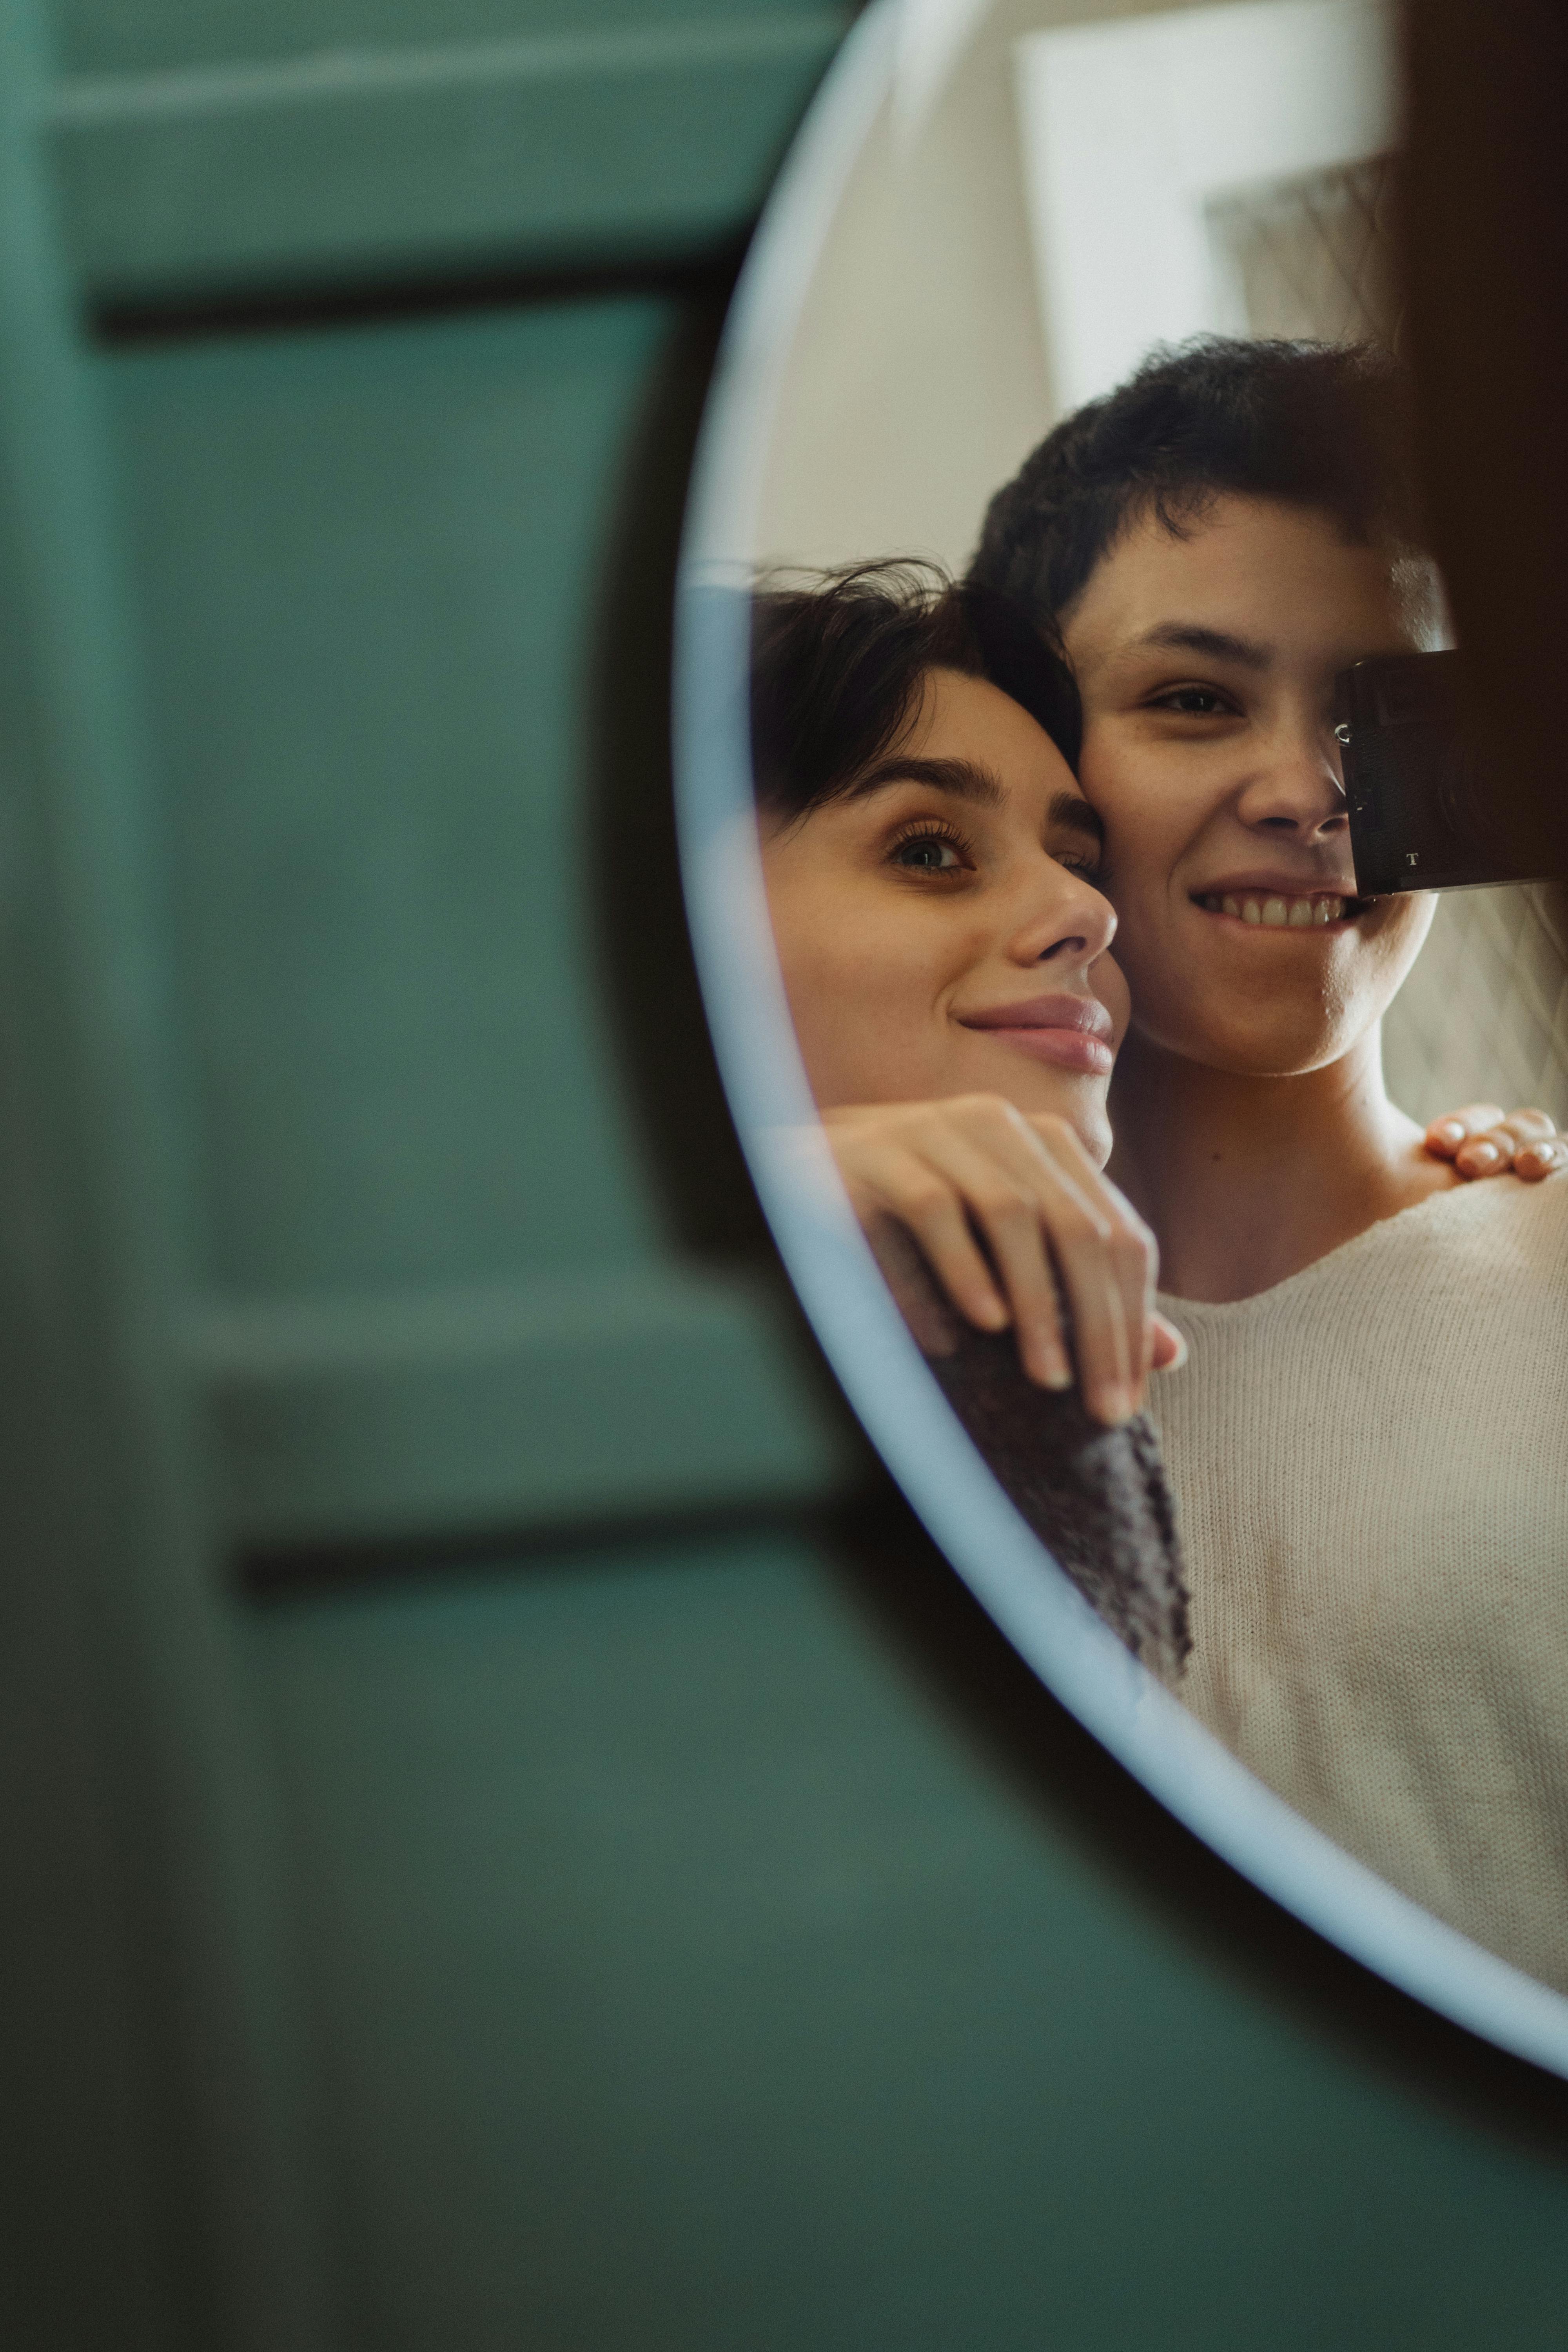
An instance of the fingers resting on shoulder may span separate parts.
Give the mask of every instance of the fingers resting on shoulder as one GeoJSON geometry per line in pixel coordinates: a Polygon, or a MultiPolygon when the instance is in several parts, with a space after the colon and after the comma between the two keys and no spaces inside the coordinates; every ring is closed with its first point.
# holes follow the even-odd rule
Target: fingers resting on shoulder
{"type": "Polygon", "coordinates": [[[1435,1156],[1451,1161],[1461,1177],[1475,1180],[1510,1172],[1525,1181],[1538,1181],[1568,1167],[1568,1139],[1559,1136],[1552,1118],[1540,1108],[1525,1108],[1506,1115],[1497,1104],[1482,1102],[1467,1106],[1433,1120],[1426,1130],[1426,1149],[1435,1156]]]}

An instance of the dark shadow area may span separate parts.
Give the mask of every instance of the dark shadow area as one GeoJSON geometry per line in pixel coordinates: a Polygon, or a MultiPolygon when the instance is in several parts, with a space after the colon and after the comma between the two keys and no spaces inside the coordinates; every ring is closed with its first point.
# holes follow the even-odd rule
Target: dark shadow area
{"type": "Polygon", "coordinates": [[[679,260],[665,255],[641,262],[620,258],[547,267],[507,265],[443,275],[399,277],[379,284],[358,276],[345,283],[238,293],[227,289],[158,299],[100,303],[89,310],[87,323],[94,340],[107,346],[121,346],[338,328],[622,296],[665,293],[681,299],[696,288],[731,285],[743,248],[738,246],[679,260]]]}
{"type": "Polygon", "coordinates": [[[510,1526],[504,1523],[414,1535],[399,1534],[321,1544],[259,1549],[237,1554],[231,1566],[236,1584],[248,1599],[268,1602],[405,1583],[447,1580],[454,1575],[514,1574],[543,1563],[555,1570],[575,1558],[595,1559],[607,1549],[665,1547],[686,1541],[700,1545],[713,1537],[782,1532],[800,1538],[804,1517],[799,1505],[759,1499],[658,1512],[628,1512],[510,1526]]]}
{"type": "Polygon", "coordinates": [[[1411,115],[1401,241],[1420,450],[1436,542],[1461,644],[1471,662],[1479,735],[1499,749],[1498,772],[1521,815],[1544,822],[1555,837],[1555,873],[1568,876],[1568,805],[1561,788],[1561,724],[1557,697],[1547,683],[1560,672],[1563,624],[1562,516],[1568,502],[1568,437],[1563,426],[1563,387],[1568,381],[1568,145],[1562,133],[1562,93],[1568,68],[1568,17],[1554,0],[1429,0],[1403,13],[1411,115]]]}
{"type": "Polygon", "coordinates": [[[622,1050],[623,1075],[650,1146],[652,1171],[678,1243],[704,1255],[771,1263],[773,1248],[730,1118],[709,1038],[684,913],[673,802],[670,698],[676,569],[689,477],[733,279],[732,271],[685,290],[626,461],[615,533],[605,553],[605,592],[591,698],[595,722],[592,856],[602,962],[622,1050]]]}

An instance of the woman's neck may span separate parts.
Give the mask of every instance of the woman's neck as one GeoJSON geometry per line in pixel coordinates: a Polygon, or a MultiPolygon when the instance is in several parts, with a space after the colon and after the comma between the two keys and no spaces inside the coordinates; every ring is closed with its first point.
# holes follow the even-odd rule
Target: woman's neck
{"type": "Polygon", "coordinates": [[[1376,1029],[1328,1067],[1289,1078],[1242,1076],[1184,1060],[1131,1032],[1121,1053],[1110,1100],[1116,1141],[1110,1172],[1155,1231],[1161,1247],[1163,1288],[1173,1296],[1210,1301],[1242,1299],[1271,1287],[1382,1220],[1459,1181],[1451,1167],[1425,1154],[1418,1128],[1389,1101],[1383,1087],[1380,1034],[1376,1029]]]}

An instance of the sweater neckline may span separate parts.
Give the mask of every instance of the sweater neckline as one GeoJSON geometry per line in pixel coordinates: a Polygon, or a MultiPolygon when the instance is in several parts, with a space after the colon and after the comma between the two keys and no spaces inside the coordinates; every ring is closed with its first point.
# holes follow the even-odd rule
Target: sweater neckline
{"type": "MultiPolygon", "coordinates": [[[[1279,1301],[1342,1266],[1346,1261],[1387,1238],[1394,1229],[1433,1215],[1460,1202],[1487,1201],[1494,1185],[1501,1202],[1507,1202],[1510,1178],[1473,1180],[1436,1192],[1377,1221],[1331,1251],[1271,1286],[1237,1300],[1199,1302],[1161,1290],[1157,1295],[1159,1306],[1184,1315],[1207,1317],[1237,1316],[1279,1301]]],[[[1550,1178],[1537,1190],[1545,1192],[1554,1180],[1550,1178]]],[[[1516,1191],[1521,1189],[1519,1179],[1510,1180],[1516,1191]]]]}

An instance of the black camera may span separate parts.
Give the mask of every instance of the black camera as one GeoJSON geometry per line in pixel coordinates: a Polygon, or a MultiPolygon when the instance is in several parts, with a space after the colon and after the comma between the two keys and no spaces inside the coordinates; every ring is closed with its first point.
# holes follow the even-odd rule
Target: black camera
{"type": "Polygon", "coordinates": [[[1357,891],[1363,897],[1543,879],[1554,867],[1547,827],[1511,803],[1500,803],[1489,767],[1467,730],[1462,703],[1459,656],[1452,651],[1366,658],[1342,672],[1336,681],[1335,730],[1342,755],[1357,891]]]}

